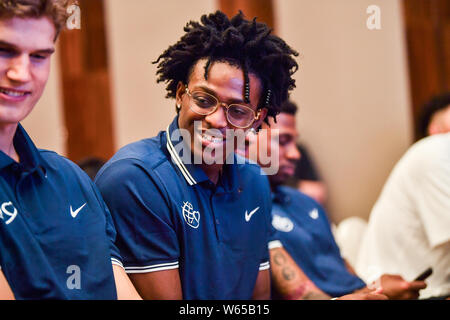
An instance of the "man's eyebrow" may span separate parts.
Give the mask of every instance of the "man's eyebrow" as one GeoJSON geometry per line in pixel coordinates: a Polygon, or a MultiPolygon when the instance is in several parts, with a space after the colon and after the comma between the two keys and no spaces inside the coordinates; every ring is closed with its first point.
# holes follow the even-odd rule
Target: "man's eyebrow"
{"type": "Polygon", "coordinates": [[[41,49],[34,52],[34,53],[45,54],[51,55],[52,54],[56,51],[55,50],[54,48],[50,48],[46,49],[41,49]]]}
{"type": "MultiPolygon", "coordinates": [[[[205,86],[199,86],[195,88],[198,89],[200,89],[212,95],[218,99],[216,92],[215,92],[211,89],[205,86]]],[[[240,98],[230,98],[232,99],[228,99],[229,104],[237,103],[241,104],[245,104],[244,100],[240,98]]]]}
{"type": "Polygon", "coordinates": [[[12,44],[8,42],[1,40],[0,41],[0,46],[6,47],[10,47],[15,49],[17,47],[12,44]]]}
{"type": "MultiPolygon", "coordinates": [[[[52,54],[55,52],[55,48],[51,47],[52,48],[47,48],[39,49],[35,50],[34,53],[47,54],[52,54]]],[[[19,51],[19,48],[15,45],[11,43],[1,40],[0,41],[0,46],[3,47],[7,47],[12,49],[16,51],[19,51]]]]}

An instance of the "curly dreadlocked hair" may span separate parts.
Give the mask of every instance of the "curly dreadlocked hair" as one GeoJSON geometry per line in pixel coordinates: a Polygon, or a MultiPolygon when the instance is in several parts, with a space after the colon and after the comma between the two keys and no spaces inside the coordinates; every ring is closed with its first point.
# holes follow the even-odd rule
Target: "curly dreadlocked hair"
{"type": "Polygon", "coordinates": [[[289,91],[295,88],[295,80],[291,78],[293,73],[297,71],[298,65],[292,56],[298,56],[297,52],[289,47],[281,38],[271,34],[271,31],[266,24],[257,22],[255,18],[251,21],[245,19],[241,11],[230,19],[221,10],[211,14],[201,16],[201,23],[190,21],[184,28],[185,33],[177,43],[171,46],[153,62],[158,64],[157,68],[158,82],[166,82],[167,98],[175,98],[178,82],[187,83],[191,72],[198,60],[207,59],[204,78],[207,79],[209,67],[213,61],[224,61],[233,65],[237,65],[243,70],[245,85],[244,99],[249,103],[249,73],[255,74],[261,81],[263,89],[259,102],[258,108],[268,107],[268,116],[274,117],[279,113],[281,104],[288,99],[289,91]]]}

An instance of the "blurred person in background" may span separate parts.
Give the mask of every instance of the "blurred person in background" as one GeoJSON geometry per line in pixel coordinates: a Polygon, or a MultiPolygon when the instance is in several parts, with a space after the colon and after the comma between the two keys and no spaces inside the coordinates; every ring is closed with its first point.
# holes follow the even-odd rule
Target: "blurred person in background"
{"type": "Polygon", "coordinates": [[[77,165],[92,179],[90,180],[94,180],[96,175],[101,168],[106,162],[106,161],[100,158],[90,156],[92,157],[87,157],[79,161],[78,161],[77,165]]]}
{"type": "Polygon", "coordinates": [[[442,133],[450,132],[450,92],[446,92],[441,94],[434,97],[428,102],[422,108],[418,118],[417,125],[417,132],[416,136],[417,140],[425,137],[431,135],[442,133]]]}
{"type": "Polygon", "coordinates": [[[424,106],[418,126],[421,140],[412,145],[397,163],[390,174],[369,216],[369,221],[357,256],[356,270],[365,280],[386,272],[399,274],[408,279],[413,279],[426,269],[432,268],[432,275],[427,279],[428,287],[421,292],[421,299],[442,299],[450,297],[450,95],[446,93],[432,99],[424,106]]]}
{"type": "MultiPolygon", "coordinates": [[[[295,172],[284,184],[295,188],[314,199],[323,206],[325,206],[327,198],[327,188],[325,183],[321,177],[317,168],[305,144],[301,143],[297,143],[297,148],[300,154],[300,157],[295,168],[295,172]]],[[[290,104],[293,108],[297,108],[297,105],[292,100],[288,100],[285,104],[290,104]]]]}
{"type": "MultiPolygon", "coordinates": [[[[272,224],[276,231],[270,249],[273,297],[277,299],[329,299],[333,297],[352,300],[367,299],[414,299],[418,297],[418,291],[427,285],[422,281],[409,282],[396,275],[383,274],[373,286],[369,286],[357,276],[352,268],[341,256],[339,248],[334,239],[326,212],[319,203],[307,195],[287,186],[283,186],[286,180],[294,174],[296,165],[300,156],[296,145],[297,133],[295,117],[297,107],[291,103],[284,103],[275,123],[271,118],[268,126],[264,124],[263,129],[268,130],[267,138],[251,139],[249,148],[257,147],[272,150],[279,146],[279,171],[274,175],[268,175],[272,192],[272,224]]],[[[247,152],[247,156],[253,153],[247,152]]]]}

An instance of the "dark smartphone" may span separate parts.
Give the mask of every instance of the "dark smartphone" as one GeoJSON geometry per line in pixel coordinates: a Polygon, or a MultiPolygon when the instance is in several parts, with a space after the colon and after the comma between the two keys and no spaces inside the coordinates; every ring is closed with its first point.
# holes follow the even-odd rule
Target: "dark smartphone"
{"type": "Polygon", "coordinates": [[[430,267],[427,269],[417,277],[413,280],[416,281],[422,281],[429,277],[432,273],[433,271],[431,267],[430,267]]]}

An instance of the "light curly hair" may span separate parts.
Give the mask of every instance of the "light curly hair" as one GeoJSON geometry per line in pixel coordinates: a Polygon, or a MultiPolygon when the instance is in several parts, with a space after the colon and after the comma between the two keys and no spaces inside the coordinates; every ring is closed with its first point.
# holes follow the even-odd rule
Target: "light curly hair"
{"type": "Polygon", "coordinates": [[[54,24],[56,31],[55,41],[60,32],[64,27],[68,18],[67,6],[74,1],[68,0],[0,0],[0,19],[7,19],[16,17],[23,18],[35,18],[48,17],[54,24]]]}

